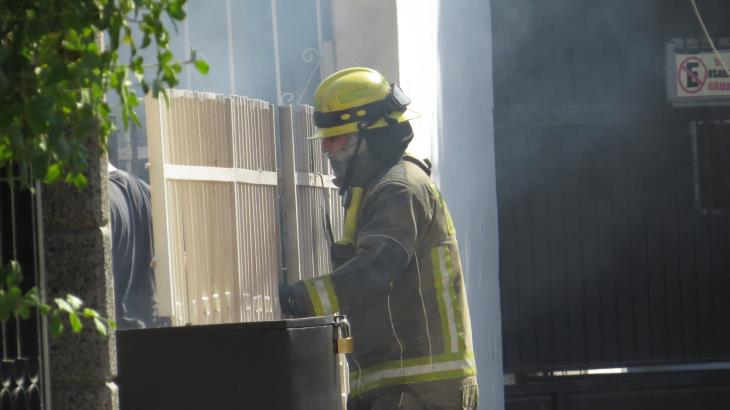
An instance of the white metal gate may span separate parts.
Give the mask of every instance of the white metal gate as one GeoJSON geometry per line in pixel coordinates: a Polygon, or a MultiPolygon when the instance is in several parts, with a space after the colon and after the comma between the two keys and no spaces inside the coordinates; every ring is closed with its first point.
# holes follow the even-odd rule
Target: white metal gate
{"type": "Polygon", "coordinates": [[[155,249],[155,273],[157,281],[159,315],[171,317],[174,325],[261,321],[279,319],[277,284],[282,278],[282,243],[286,256],[286,277],[289,282],[330,272],[329,249],[324,220],[329,213],[335,239],[341,234],[342,208],[330,175],[329,166],[317,142],[307,141],[306,137],[314,132],[311,106],[279,107],[279,130],[282,167],[277,176],[275,106],[259,100],[201,92],[171,90],[168,106],[164,100],[146,99],[155,249]],[[283,242],[279,232],[286,234],[283,242]]]}
{"type": "Polygon", "coordinates": [[[340,198],[335,187],[332,183],[331,168],[320,147],[320,141],[308,141],[306,138],[314,133],[313,108],[308,106],[287,106],[279,108],[280,142],[282,157],[280,174],[285,227],[286,275],[288,282],[315,277],[331,271],[328,239],[326,234],[325,217],[330,219],[334,237],[338,238],[342,231],[343,211],[340,198]]]}
{"type": "Polygon", "coordinates": [[[146,99],[155,244],[155,268],[158,291],[159,312],[161,316],[170,316],[176,325],[271,320],[278,317],[276,295],[279,267],[279,246],[277,216],[277,181],[275,151],[274,106],[262,101],[198,92],[171,90],[169,107],[164,100],[146,99]]]}

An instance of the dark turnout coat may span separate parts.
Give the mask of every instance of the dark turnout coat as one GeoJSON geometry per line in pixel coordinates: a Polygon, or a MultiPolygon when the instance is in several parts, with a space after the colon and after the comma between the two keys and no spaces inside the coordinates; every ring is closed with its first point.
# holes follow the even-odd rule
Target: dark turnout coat
{"type": "Polygon", "coordinates": [[[142,180],[122,170],[112,169],[109,173],[110,214],[112,233],[112,268],[114,276],[116,318],[119,329],[148,326],[152,324],[157,316],[157,306],[154,273],[152,267],[153,254],[150,187],[142,180]]]}
{"type": "MultiPolygon", "coordinates": [[[[392,166],[379,169],[371,164],[358,164],[358,174],[364,174],[352,184],[364,187],[364,195],[359,211],[354,256],[336,268],[332,273],[313,279],[296,283],[292,288],[299,308],[298,316],[324,315],[338,312],[346,314],[351,324],[356,350],[349,356],[351,397],[373,397],[380,391],[395,391],[425,384],[446,384],[460,388],[463,380],[474,380],[476,370],[465,287],[454,226],[443,197],[429,175],[430,169],[419,161],[406,156],[392,166]],[[369,174],[362,169],[372,170],[369,174]]],[[[476,390],[476,385],[471,383],[472,390],[476,390]]]]}

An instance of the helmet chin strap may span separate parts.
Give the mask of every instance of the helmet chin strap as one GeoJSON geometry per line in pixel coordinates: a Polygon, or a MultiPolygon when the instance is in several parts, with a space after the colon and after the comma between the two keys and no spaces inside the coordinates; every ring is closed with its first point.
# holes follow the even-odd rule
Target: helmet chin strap
{"type": "MultiPolygon", "coordinates": [[[[364,138],[364,135],[360,130],[357,135],[357,142],[354,152],[348,161],[344,179],[342,185],[339,189],[339,193],[342,198],[342,203],[345,210],[345,223],[343,237],[340,241],[330,243],[331,259],[335,267],[352,258],[355,252],[354,239],[357,229],[357,214],[362,194],[362,188],[355,187],[351,187],[351,179],[354,172],[356,158],[359,153],[360,147],[364,138]],[[353,196],[358,197],[353,201],[353,196]]],[[[327,220],[328,225],[326,229],[328,229],[331,237],[331,226],[327,220]]]]}
{"type": "MultiPolygon", "coordinates": [[[[364,138],[363,130],[367,129],[367,128],[378,119],[374,119],[373,121],[362,120],[358,124],[357,144],[354,153],[350,159],[349,159],[343,183],[339,190],[339,194],[344,197],[343,205],[346,209],[349,206],[351,198],[350,191],[351,193],[351,178],[354,173],[355,163],[354,161],[359,152],[360,147],[364,138]]],[[[385,113],[381,118],[385,119],[389,128],[395,127],[399,122],[395,119],[391,118],[389,113],[385,113]]]]}
{"type": "Polygon", "coordinates": [[[357,142],[355,150],[348,162],[342,186],[339,189],[339,194],[345,197],[344,205],[346,208],[349,204],[349,195],[345,195],[350,191],[351,178],[354,173],[355,163],[354,161],[359,152],[360,147],[364,138],[363,132],[358,132],[357,137],[357,142]]]}

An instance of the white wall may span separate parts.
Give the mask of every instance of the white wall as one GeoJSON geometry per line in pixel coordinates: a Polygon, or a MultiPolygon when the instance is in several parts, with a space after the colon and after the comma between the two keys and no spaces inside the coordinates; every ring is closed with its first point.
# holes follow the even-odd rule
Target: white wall
{"type": "Polygon", "coordinates": [[[430,158],[434,163],[434,179],[439,180],[437,159],[438,123],[438,101],[439,67],[437,43],[438,0],[397,0],[398,14],[398,47],[400,84],[405,92],[412,100],[411,108],[422,116],[411,122],[414,129],[414,139],[409,146],[408,151],[420,158],[430,158]]]}

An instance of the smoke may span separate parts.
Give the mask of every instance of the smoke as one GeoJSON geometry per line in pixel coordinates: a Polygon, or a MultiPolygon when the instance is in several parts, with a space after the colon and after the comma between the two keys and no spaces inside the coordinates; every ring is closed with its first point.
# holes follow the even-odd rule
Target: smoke
{"type": "MultiPolygon", "coordinates": [[[[685,332],[681,321],[665,319],[685,316],[695,305],[682,310],[675,302],[687,296],[685,274],[707,278],[715,274],[688,263],[696,258],[684,230],[698,230],[700,239],[708,234],[694,207],[693,161],[689,122],[715,116],[707,109],[675,109],[668,105],[666,44],[673,39],[692,39],[699,45],[704,37],[688,0],[587,2],[572,0],[548,2],[518,1],[491,1],[491,38],[494,49],[470,42],[469,50],[480,56],[491,52],[494,84],[494,136],[501,247],[500,267],[503,289],[515,290],[501,295],[506,339],[505,354],[509,366],[580,366],[588,361],[664,360],[683,348],[663,338],[675,339],[685,332]]],[[[442,71],[451,64],[451,75],[443,74],[444,133],[450,130],[448,108],[449,81],[455,81],[463,100],[479,106],[478,97],[461,81],[471,81],[478,94],[491,94],[472,72],[472,56],[454,54],[455,34],[464,25],[487,41],[465,13],[461,24],[442,37],[441,49],[453,57],[442,61],[442,71]]],[[[713,38],[726,37],[730,31],[725,18],[726,3],[715,0],[697,1],[713,38]]],[[[471,169],[457,164],[451,178],[471,174],[471,169]]],[[[475,107],[459,106],[458,110],[491,118],[475,107]]],[[[718,258],[727,251],[720,246],[708,252],[718,258]]],[[[453,141],[444,134],[441,146],[448,150],[453,141]]],[[[472,151],[488,152],[489,147],[476,145],[472,151]]],[[[463,159],[476,156],[471,152],[462,152],[463,159]]],[[[450,202],[448,183],[442,182],[450,202]]]]}

